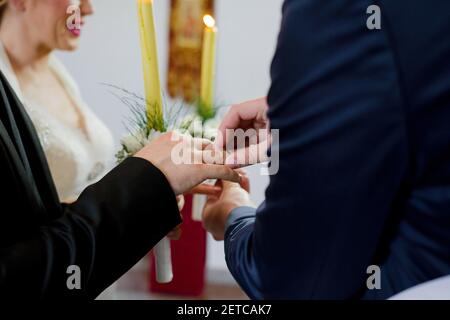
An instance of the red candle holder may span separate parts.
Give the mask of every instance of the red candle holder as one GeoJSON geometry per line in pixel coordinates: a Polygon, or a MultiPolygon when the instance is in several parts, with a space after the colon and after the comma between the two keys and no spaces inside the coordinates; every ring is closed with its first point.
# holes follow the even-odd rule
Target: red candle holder
{"type": "Polygon", "coordinates": [[[206,251],[206,242],[207,236],[201,221],[194,221],[192,217],[193,203],[193,194],[184,195],[185,199],[185,206],[181,212],[183,219],[183,223],[181,226],[181,236],[179,240],[171,241],[171,252],[173,272],[173,280],[169,283],[161,284],[156,281],[155,262],[153,255],[150,255],[151,262],[150,265],[150,291],[154,293],[199,297],[203,293],[205,285],[206,251]]]}

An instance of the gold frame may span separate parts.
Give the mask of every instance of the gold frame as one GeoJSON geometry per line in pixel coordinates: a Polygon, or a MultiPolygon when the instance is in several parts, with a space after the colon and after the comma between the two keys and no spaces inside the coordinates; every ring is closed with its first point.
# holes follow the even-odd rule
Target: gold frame
{"type": "Polygon", "coordinates": [[[181,98],[188,103],[192,103],[198,98],[200,93],[202,41],[204,27],[203,22],[203,15],[208,14],[213,15],[214,9],[214,0],[171,0],[171,4],[169,45],[168,88],[169,95],[173,98],[181,98]]]}

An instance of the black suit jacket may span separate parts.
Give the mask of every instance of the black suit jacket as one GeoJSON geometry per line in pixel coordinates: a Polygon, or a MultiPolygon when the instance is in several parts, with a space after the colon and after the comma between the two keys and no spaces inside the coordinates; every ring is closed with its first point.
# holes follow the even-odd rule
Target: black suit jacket
{"type": "Polygon", "coordinates": [[[171,230],[181,222],[175,196],[164,174],[144,159],[130,158],[117,167],[99,182],[87,188],[74,204],[60,204],[49,169],[34,128],[24,109],[4,77],[0,73],[0,181],[1,185],[0,200],[0,297],[26,296],[44,298],[94,298],[128,270],[171,230]],[[81,271],[81,290],[69,290],[66,283],[68,278],[67,267],[77,265],[81,271]]]}

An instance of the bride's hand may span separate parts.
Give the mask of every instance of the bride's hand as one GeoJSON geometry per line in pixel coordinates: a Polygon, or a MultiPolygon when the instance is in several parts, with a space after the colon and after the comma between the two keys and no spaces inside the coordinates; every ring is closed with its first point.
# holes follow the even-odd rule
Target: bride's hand
{"type": "Polygon", "coordinates": [[[183,195],[179,195],[178,197],[177,195],[177,202],[178,208],[180,212],[180,214],[183,209],[185,204],[185,200],[183,195]]]}
{"type": "Polygon", "coordinates": [[[196,139],[189,136],[172,133],[166,133],[151,142],[134,156],[147,160],[150,162],[165,174],[167,179],[176,195],[182,194],[190,190],[207,179],[221,179],[236,182],[240,182],[240,175],[229,167],[224,165],[208,164],[200,164],[178,163],[172,159],[172,152],[175,146],[177,151],[181,151],[183,155],[187,155],[187,159],[191,159],[195,157],[202,156],[203,149],[207,146],[212,146],[202,142],[202,140],[196,139]]]}

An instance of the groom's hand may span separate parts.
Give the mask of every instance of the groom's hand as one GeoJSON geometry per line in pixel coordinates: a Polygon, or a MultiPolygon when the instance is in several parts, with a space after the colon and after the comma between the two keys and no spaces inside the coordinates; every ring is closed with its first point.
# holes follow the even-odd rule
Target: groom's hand
{"type": "Polygon", "coordinates": [[[204,148],[209,147],[209,143],[184,135],[176,135],[182,139],[174,139],[176,133],[166,133],[151,142],[134,156],[147,160],[164,173],[176,195],[182,194],[190,190],[207,179],[221,179],[236,182],[240,181],[239,173],[224,165],[183,163],[177,164],[172,157],[172,152],[174,148],[181,149],[183,155],[188,155],[186,159],[193,159],[202,155],[204,148]]]}
{"type": "Polygon", "coordinates": [[[225,162],[234,167],[242,167],[253,163],[249,160],[255,157],[254,150],[263,150],[258,157],[258,162],[262,162],[267,161],[265,154],[271,142],[271,138],[269,132],[269,121],[267,117],[268,104],[265,97],[232,106],[224,118],[219,128],[215,143],[216,148],[220,150],[226,149],[228,156],[225,162]],[[237,132],[234,131],[241,128],[247,134],[256,135],[256,143],[258,148],[249,148],[249,145],[235,145],[237,132]],[[250,128],[254,132],[247,132],[250,128]],[[262,129],[266,130],[263,135],[262,129]],[[237,152],[241,152],[241,157],[237,152]]]}
{"type": "Polygon", "coordinates": [[[254,207],[254,205],[250,199],[249,194],[249,182],[245,174],[241,173],[241,184],[225,181],[219,181],[215,184],[221,187],[222,191],[219,196],[209,195],[202,214],[203,224],[206,230],[210,232],[214,238],[214,239],[219,241],[224,239],[225,229],[227,219],[232,210],[242,206],[247,206],[254,207]]]}
{"type": "Polygon", "coordinates": [[[268,105],[266,97],[256,99],[232,106],[222,121],[221,125],[219,127],[219,134],[215,141],[217,147],[222,149],[226,147],[226,133],[227,129],[241,129],[245,130],[250,129],[260,130],[261,129],[269,129],[269,122],[267,116],[268,105]]]}

